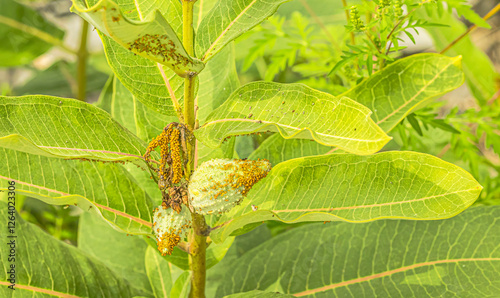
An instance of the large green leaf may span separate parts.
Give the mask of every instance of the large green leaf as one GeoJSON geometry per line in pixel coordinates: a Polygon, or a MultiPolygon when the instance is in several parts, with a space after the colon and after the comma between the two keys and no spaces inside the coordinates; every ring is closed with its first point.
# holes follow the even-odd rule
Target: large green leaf
{"type": "Polygon", "coordinates": [[[85,0],[73,0],[72,12],[76,13],[93,25],[102,33],[110,37],[119,44],[136,54],[152,60],[163,65],[170,67],[174,72],[183,77],[198,73],[204,68],[204,64],[200,61],[189,56],[183,46],[182,42],[178,37],[175,31],[164,17],[160,11],[150,13],[148,17],[138,21],[128,17],[122,10],[121,6],[110,0],[101,0],[93,5],[86,6],[85,0]]]}
{"type": "Polygon", "coordinates": [[[196,30],[201,23],[203,19],[216,4],[217,4],[218,0],[197,0],[195,7],[194,5],[193,18],[193,26],[196,30]]]}
{"type": "MultiPolygon", "coordinates": [[[[486,102],[491,99],[498,89],[496,81],[500,75],[499,75],[489,57],[471,40],[469,36],[465,36],[449,50],[445,54],[454,56],[459,55],[463,55],[463,66],[467,84],[474,95],[480,102],[486,102]]],[[[434,10],[429,10],[433,19],[438,19],[442,24],[446,24],[446,27],[426,27],[425,29],[431,36],[438,51],[443,49],[467,30],[466,26],[459,20],[456,19],[452,12],[444,11],[440,11],[439,14],[434,10]]],[[[418,10],[415,12],[424,18],[425,11],[418,10]]]]}
{"type": "Polygon", "coordinates": [[[476,200],[482,188],[469,173],[458,167],[427,154],[408,152],[386,152],[368,156],[360,156],[348,154],[338,154],[294,159],[281,163],[274,167],[267,177],[255,185],[242,203],[220,218],[219,228],[212,232],[213,239],[219,241],[224,239],[233,231],[247,224],[268,220],[277,220],[288,222],[342,220],[352,222],[363,222],[386,218],[395,218],[427,220],[448,218],[461,212],[476,200]]]}
{"type": "MultiPolygon", "coordinates": [[[[399,60],[382,70],[376,73],[366,80],[343,95],[351,98],[370,108],[373,112],[372,119],[387,133],[408,114],[435,97],[459,87],[463,81],[463,75],[458,62],[459,58],[450,58],[435,54],[418,54],[399,60]]],[[[328,153],[331,148],[302,140],[289,140],[274,136],[261,144],[259,148],[252,154],[251,159],[262,158],[269,159],[274,164],[294,158],[328,153]]]]}
{"type": "MultiPolygon", "coordinates": [[[[100,261],[88,256],[73,246],[57,240],[37,227],[24,221],[16,212],[14,233],[8,235],[18,236],[14,238],[3,237],[3,244],[0,248],[0,266],[5,273],[0,276],[0,297],[6,297],[130,297],[142,294],[130,287],[129,283],[116,274],[100,261]],[[16,279],[15,290],[9,289],[8,272],[11,265],[15,265],[16,279]],[[7,243],[15,240],[15,262],[9,261],[11,248],[7,243]]],[[[7,203],[0,201],[0,227],[3,236],[7,236],[9,215],[7,203]]],[[[8,184],[3,180],[2,187],[8,184]]]]}
{"type": "Polygon", "coordinates": [[[388,132],[393,128],[412,111],[429,100],[455,89],[463,84],[464,78],[460,63],[462,57],[451,58],[436,54],[418,54],[399,60],[373,75],[352,89],[341,95],[349,97],[373,110],[372,118],[384,131],[388,132]]]}
{"type": "MultiPolygon", "coordinates": [[[[131,234],[151,234],[152,211],[153,207],[150,197],[137,185],[133,179],[121,165],[114,164],[60,159],[28,154],[17,151],[0,148],[0,175],[0,181],[16,181],[16,190],[19,194],[23,194],[37,198],[47,203],[59,205],[68,204],[76,204],[84,210],[98,214],[124,232],[131,234]]],[[[7,189],[7,185],[3,183],[0,189],[3,190],[7,189]]]]}
{"type": "Polygon", "coordinates": [[[115,121],[105,112],[89,104],[77,100],[45,96],[25,96],[21,97],[0,97],[0,146],[29,153],[53,157],[68,158],[82,158],[109,161],[136,161],[142,159],[142,155],[146,150],[146,144],[115,121]]]}
{"type": "Polygon", "coordinates": [[[267,82],[254,82],[246,85],[235,91],[225,103],[209,115],[204,125],[195,131],[196,138],[211,148],[218,147],[226,137],[243,134],[270,131],[278,131],[284,138],[313,139],[323,145],[336,146],[349,152],[360,154],[368,154],[376,152],[382,148],[390,139],[370,118],[371,111],[360,104],[346,97],[336,97],[310,88],[301,84],[283,84],[267,82]]]}
{"type": "Polygon", "coordinates": [[[272,238],[270,231],[266,225],[260,225],[259,227],[245,234],[236,237],[223,260],[208,270],[206,278],[206,297],[214,297],[218,287],[225,282],[224,275],[241,257],[255,247],[272,238]]]}
{"type": "Polygon", "coordinates": [[[78,226],[78,248],[83,251],[88,255],[98,260],[104,264],[114,272],[116,276],[120,276],[128,281],[131,287],[146,296],[152,296],[153,292],[146,270],[146,261],[145,257],[148,246],[140,236],[129,236],[116,230],[110,225],[95,215],[86,212],[81,214],[78,226]]]}
{"type": "Polygon", "coordinates": [[[198,27],[198,31],[196,37],[196,50],[197,56],[203,61],[208,61],[224,47],[230,42],[239,36],[257,25],[276,12],[279,5],[290,0],[219,0],[217,3],[203,19],[198,27]]]}
{"type": "Polygon", "coordinates": [[[45,20],[40,14],[33,10],[12,0],[2,0],[0,3],[0,41],[0,67],[8,67],[20,65],[28,63],[51,48],[55,44],[62,44],[62,40],[64,32],[45,20]]]}
{"type": "Polygon", "coordinates": [[[292,294],[297,297],[496,297],[500,295],[500,233],[500,207],[475,207],[456,217],[447,220],[422,222],[416,221],[381,221],[363,224],[338,223],[325,225],[321,224],[310,224],[282,234],[247,253],[226,273],[225,282],[219,289],[216,297],[257,289],[263,290],[275,283],[279,283],[286,293],[292,294]]]}
{"type": "MultiPolygon", "coordinates": [[[[213,59],[208,62],[206,68],[199,76],[200,86],[196,100],[196,103],[198,107],[197,118],[202,125],[210,113],[224,103],[231,93],[239,87],[239,79],[236,71],[235,60],[234,45],[231,44],[226,47],[213,59]]],[[[224,143],[221,147],[214,149],[207,147],[201,142],[197,142],[197,148],[198,164],[213,158],[232,158],[234,151],[234,139],[224,143]]]]}
{"type": "MultiPolygon", "coordinates": [[[[172,101],[176,101],[182,104],[183,100],[183,87],[184,79],[178,76],[171,69],[149,59],[137,55],[120,45],[111,38],[101,33],[101,37],[108,62],[113,71],[127,89],[129,89],[136,98],[146,106],[159,113],[167,115],[176,115],[172,101]]],[[[154,14],[156,10],[160,11],[163,16],[168,19],[169,23],[179,38],[182,36],[182,7],[179,1],[169,0],[146,0],[142,1],[126,0],[121,0],[120,5],[132,20],[140,22],[154,14]]]]}
{"type": "Polygon", "coordinates": [[[170,292],[173,285],[171,273],[171,266],[169,263],[162,259],[160,255],[151,246],[147,246],[145,258],[145,263],[147,275],[154,293],[154,297],[169,297],[170,292]]]}
{"type": "Polygon", "coordinates": [[[235,60],[234,44],[230,44],[221,51],[215,58],[208,62],[206,68],[199,76],[199,88],[196,101],[198,107],[197,118],[202,125],[210,113],[221,105],[226,101],[233,91],[237,89],[240,85],[236,69],[235,60]]]}
{"type": "Polygon", "coordinates": [[[300,157],[312,156],[325,154],[333,148],[316,143],[309,140],[291,139],[285,139],[279,134],[275,134],[268,138],[261,143],[257,149],[252,152],[248,158],[252,160],[261,159],[267,159],[272,165],[276,165],[284,161],[300,157]]]}

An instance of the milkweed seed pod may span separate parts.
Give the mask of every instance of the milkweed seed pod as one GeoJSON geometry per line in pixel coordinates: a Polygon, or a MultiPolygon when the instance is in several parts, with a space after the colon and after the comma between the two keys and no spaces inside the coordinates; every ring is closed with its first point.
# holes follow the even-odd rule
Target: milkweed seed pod
{"type": "Polygon", "coordinates": [[[157,246],[162,255],[171,254],[174,248],[180,241],[186,237],[188,232],[191,227],[191,215],[187,208],[182,208],[178,214],[174,209],[170,208],[167,209],[162,206],[155,209],[153,220],[153,231],[156,237],[157,246]]]}
{"type": "Polygon", "coordinates": [[[226,212],[239,203],[252,187],[256,183],[267,175],[271,168],[270,163],[266,160],[246,160],[214,159],[204,163],[197,168],[191,177],[190,182],[188,186],[189,200],[190,207],[196,212],[200,214],[209,214],[226,212]]]}

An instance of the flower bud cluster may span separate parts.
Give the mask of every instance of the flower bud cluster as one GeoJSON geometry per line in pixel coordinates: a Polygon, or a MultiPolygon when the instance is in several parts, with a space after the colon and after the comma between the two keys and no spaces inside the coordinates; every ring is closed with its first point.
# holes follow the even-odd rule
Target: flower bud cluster
{"type": "Polygon", "coordinates": [[[350,20],[351,24],[357,32],[358,31],[364,31],[366,28],[363,21],[361,20],[357,6],[352,6],[350,10],[350,20]]]}

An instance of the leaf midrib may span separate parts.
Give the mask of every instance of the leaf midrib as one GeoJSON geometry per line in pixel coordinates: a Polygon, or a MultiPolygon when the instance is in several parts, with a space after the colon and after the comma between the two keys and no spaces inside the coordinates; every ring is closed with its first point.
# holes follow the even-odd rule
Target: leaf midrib
{"type": "MultiPolygon", "coordinates": [[[[21,285],[16,283],[14,289],[19,289],[31,291],[38,293],[42,293],[58,297],[69,298],[80,298],[80,296],[76,296],[52,290],[37,287],[26,285],[21,285]]],[[[11,284],[7,282],[0,281],[0,285],[10,286],[11,284]]]]}
{"type": "Polygon", "coordinates": [[[219,40],[225,36],[225,35],[231,28],[236,22],[239,18],[241,18],[246,11],[257,2],[257,0],[253,0],[246,8],[242,10],[242,11],[234,20],[229,23],[227,27],[223,30],[217,39],[213,42],[209,48],[204,54],[201,59],[203,61],[205,60],[208,55],[219,41],[219,40]]]}
{"type": "Polygon", "coordinates": [[[454,63],[452,61],[451,63],[447,65],[440,71],[425,85],[412,97],[402,105],[395,109],[389,114],[385,117],[377,122],[377,126],[378,125],[386,121],[397,113],[402,109],[412,102],[423,92],[446,70],[454,63]]]}
{"type": "MultiPolygon", "coordinates": [[[[390,137],[386,138],[381,138],[372,140],[360,139],[350,138],[333,135],[322,133],[315,131],[308,127],[301,128],[293,126],[282,124],[278,122],[273,122],[265,120],[255,120],[239,118],[234,118],[230,119],[220,119],[208,122],[204,124],[201,128],[218,123],[231,122],[243,122],[262,123],[266,124],[279,126],[297,130],[297,134],[291,135],[294,136],[303,131],[307,130],[312,133],[323,136],[328,137],[339,139],[350,140],[362,142],[378,142],[386,140],[391,138],[390,137]]],[[[326,145],[322,143],[318,141],[318,143],[326,145]]]]}
{"type": "MultiPolygon", "coordinates": [[[[57,190],[33,184],[3,176],[0,175],[0,179],[8,180],[9,181],[13,181],[18,184],[24,185],[35,188],[58,194],[62,196],[79,196],[85,199],[97,207],[113,213],[119,216],[124,217],[148,227],[152,227],[151,223],[139,218],[118,210],[112,208],[108,206],[105,206],[89,200],[81,195],[65,193],[57,190]]],[[[22,192],[21,190],[18,191],[22,192]]]]}
{"type": "Polygon", "coordinates": [[[411,200],[404,201],[390,202],[377,204],[365,205],[350,206],[344,207],[326,208],[308,209],[292,209],[270,210],[275,213],[288,212],[292,213],[292,212],[327,211],[348,210],[352,209],[369,208],[376,207],[393,205],[398,204],[405,204],[436,198],[458,193],[465,192],[471,192],[479,188],[470,188],[472,189],[458,190],[460,191],[448,192],[443,194],[430,196],[425,197],[411,200]]]}
{"type": "Polygon", "coordinates": [[[310,295],[334,289],[340,287],[348,286],[357,283],[369,281],[379,278],[389,276],[393,274],[402,272],[410,270],[421,267],[437,265],[438,264],[454,263],[463,262],[494,261],[500,261],[500,258],[465,258],[461,259],[441,260],[420,263],[411,265],[371,275],[334,284],[333,284],[319,288],[309,290],[298,293],[293,294],[294,296],[299,297],[310,295]]]}

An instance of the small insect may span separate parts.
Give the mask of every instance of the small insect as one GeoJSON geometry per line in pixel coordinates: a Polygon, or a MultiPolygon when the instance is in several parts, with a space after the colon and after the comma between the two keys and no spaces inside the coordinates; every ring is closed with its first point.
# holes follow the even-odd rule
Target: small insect
{"type": "Polygon", "coordinates": [[[257,211],[258,210],[258,206],[254,205],[251,205],[251,207],[253,211],[257,211]]]}

